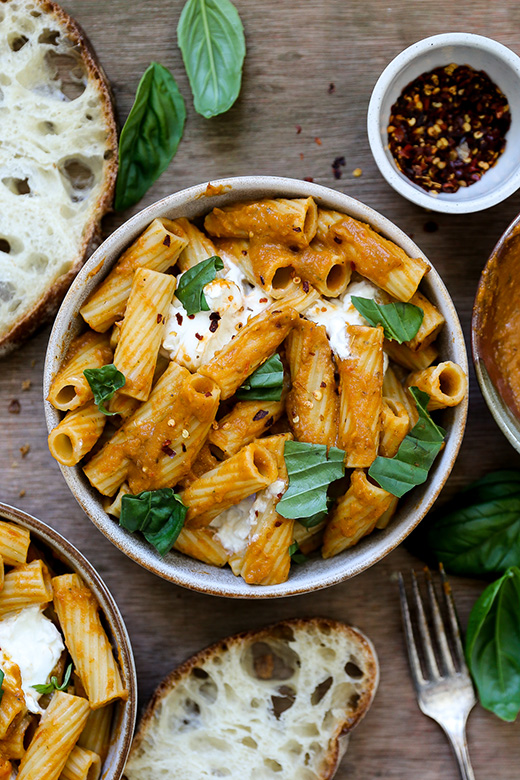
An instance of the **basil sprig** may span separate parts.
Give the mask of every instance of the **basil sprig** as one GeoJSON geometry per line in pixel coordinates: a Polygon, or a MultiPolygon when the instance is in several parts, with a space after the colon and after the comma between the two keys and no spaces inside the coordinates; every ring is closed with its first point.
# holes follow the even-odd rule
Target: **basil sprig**
{"type": "Polygon", "coordinates": [[[198,263],[190,268],[181,276],[175,295],[181,302],[189,316],[197,313],[201,311],[210,311],[203,291],[203,287],[216,279],[216,273],[224,268],[224,264],[220,257],[213,256],[198,263]]]}
{"type": "Polygon", "coordinates": [[[31,686],[38,693],[42,695],[52,693],[54,690],[59,691],[65,691],[69,684],[72,670],[72,663],[70,663],[67,668],[64,675],[62,684],[58,685],[58,680],[56,676],[52,676],[50,682],[46,684],[39,684],[31,686]]]}
{"type": "Polygon", "coordinates": [[[351,302],[361,315],[374,327],[382,325],[384,330],[384,334],[387,339],[394,340],[401,344],[414,338],[422,323],[425,314],[421,309],[413,304],[398,301],[387,304],[378,304],[375,300],[356,296],[351,296],[351,302]]]}
{"type": "Polygon", "coordinates": [[[0,669],[0,703],[1,703],[3,696],[4,692],[3,687],[3,683],[5,675],[2,669],[0,669]]]}
{"type": "Polygon", "coordinates": [[[170,488],[162,488],[154,491],[144,491],[136,495],[127,494],[123,496],[121,506],[121,513],[118,524],[133,533],[140,531],[149,543],[153,545],[163,557],[172,547],[182,530],[188,507],[184,505],[180,497],[170,488]]]}
{"type": "Polygon", "coordinates": [[[416,387],[410,387],[409,390],[415,401],[419,415],[419,419],[409,434],[405,436],[396,454],[393,458],[378,456],[371,465],[368,473],[383,489],[400,498],[415,486],[422,484],[427,480],[429,470],[441,448],[446,432],[433,421],[427,410],[429,398],[428,394],[421,391],[416,387]]]}
{"type": "Polygon", "coordinates": [[[467,630],[465,646],[467,662],[476,685],[482,705],[505,721],[514,721],[520,710],[520,568],[511,566],[499,580],[489,585],[475,604],[471,612],[467,630]]]}
{"type": "Polygon", "coordinates": [[[305,563],[309,559],[306,555],[301,552],[298,542],[294,542],[290,546],[288,551],[291,558],[292,562],[299,564],[305,563]]]}
{"type": "Polygon", "coordinates": [[[107,410],[104,404],[112,398],[117,390],[125,385],[126,379],[123,373],[118,370],[114,364],[108,364],[100,368],[94,369],[84,369],[84,374],[94,395],[94,400],[99,410],[104,414],[108,416],[116,414],[107,410]]]}
{"type": "Polygon", "coordinates": [[[334,447],[330,447],[328,453],[325,445],[293,441],[286,441],[284,447],[284,457],[289,479],[289,486],[276,508],[277,512],[285,518],[298,519],[300,523],[305,524],[305,519],[312,521],[312,525],[319,523],[327,513],[329,506],[327,492],[331,483],[343,477],[345,472],[345,452],[334,447]]]}
{"type": "Polygon", "coordinates": [[[256,371],[252,373],[239,389],[236,394],[238,399],[243,400],[279,401],[282,395],[284,374],[282,362],[278,354],[276,353],[260,366],[256,371]]]}
{"type": "Polygon", "coordinates": [[[194,98],[194,105],[197,112],[207,119],[227,111],[237,99],[241,85],[242,67],[246,52],[243,27],[238,12],[230,0],[188,0],[180,17],[177,30],[178,41],[194,98]]]}
{"type": "Polygon", "coordinates": [[[491,473],[470,485],[433,515],[427,534],[428,547],[432,550],[437,560],[442,562],[448,571],[462,575],[503,574],[508,567],[520,565],[520,471],[506,470],[491,473]]]}
{"type": "Polygon", "coordinates": [[[116,210],[124,210],[139,201],[156,179],[165,171],[176,152],[183,133],[186,114],[184,100],[172,75],[166,68],[153,61],[143,75],[138,86],[134,103],[121,133],[119,144],[119,169],[116,186],[115,205],[116,210]]]}

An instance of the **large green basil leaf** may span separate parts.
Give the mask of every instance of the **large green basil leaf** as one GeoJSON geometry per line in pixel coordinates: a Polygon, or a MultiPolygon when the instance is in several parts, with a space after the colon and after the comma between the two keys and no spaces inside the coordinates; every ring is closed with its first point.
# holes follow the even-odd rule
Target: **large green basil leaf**
{"type": "Polygon", "coordinates": [[[277,353],[271,357],[254,372],[253,372],[239,389],[236,394],[238,399],[245,400],[279,401],[282,395],[284,375],[283,366],[279,356],[277,353]]]}
{"type": "Polygon", "coordinates": [[[448,571],[462,575],[502,574],[509,566],[520,566],[520,472],[508,470],[492,473],[472,484],[431,516],[427,539],[428,545],[437,559],[442,562],[448,571]]]}
{"type": "Polygon", "coordinates": [[[94,400],[99,410],[104,414],[108,416],[116,414],[107,410],[104,404],[112,398],[117,390],[125,385],[126,379],[123,373],[118,370],[114,364],[109,364],[95,369],[85,369],[83,373],[94,395],[94,400]]]}
{"type": "Polygon", "coordinates": [[[422,484],[427,480],[429,470],[441,448],[446,432],[433,421],[427,410],[429,396],[414,386],[408,389],[415,401],[419,417],[418,421],[410,432],[403,440],[396,454],[393,458],[378,456],[371,465],[368,473],[383,489],[400,498],[415,486],[422,484]]]}
{"type": "Polygon", "coordinates": [[[154,491],[144,491],[136,495],[127,494],[122,497],[121,510],[119,524],[131,532],[141,531],[145,537],[158,551],[163,556],[170,550],[182,530],[187,510],[180,497],[170,488],[162,488],[154,491]]]}
{"type": "Polygon", "coordinates": [[[277,505],[276,510],[281,516],[292,519],[298,519],[301,523],[303,518],[312,519],[314,525],[320,522],[324,515],[318,519],[312,516],[328,511],[327,491],[330,484],[336,480],[342,478],[345,472],[345,452],[334,447],[330,447],[328,451],[325,445],[314,444],[294,441],[286,441],[284,447],[284,457],[289,479],[289,487],[277,505]]]}
{"type": "Polygon", "coordinates": [[[243,62],[245,57],[245,38],[242,24],[235,6],[228,0],[188,0],[182,12],[177,29],[178,43],[181,50],[194,99],[194,105],[197,112],[207,118],[226,112],[236,100],[240,92],[243,62]]]}
{"type": "Polygon", "coordinates": [[[384,330],[384,334],[387,339],[395,340],[400,344],[414,338],[419,330],[424,317],[424,311],[413,304],[398,301],[387,304],[378,304],[375,300],[356,296],[352,296],[351,301],[353,305],[366,320],[374,327],[382,325],[384,330]]]}
{"type": "Polygon", "coordinates": [[[474,606],[470,615],[466,637],[465,648],[467,661],[478,691],[482,705],[503,720],[514,721],[520,709],[520,569],[511,566],[500,579],[488,586],[474,606]]]}
{"type": "Polygon", "coordinates": [[[216,279],[216,273],[224,268],[224,264],[221,258],[215,255],[204,260],[191,267],[182,274],[174,295],[181,301],[189,317],[201,311],[209,311],[209,307],[203,291],[204,287],[216,279]]]}
{"type": "Polygon", "coordinates": [[[116,186],[115,210],[123,210],[137,203],[159,176],[165,171],[175,154],[182,137],[186,115],[184,100],[172,75],[167,69],[158,63],[152,62],[143,75],[137,89],[135,101],[121,133],[119,144],[119,169],[116,186]]]}

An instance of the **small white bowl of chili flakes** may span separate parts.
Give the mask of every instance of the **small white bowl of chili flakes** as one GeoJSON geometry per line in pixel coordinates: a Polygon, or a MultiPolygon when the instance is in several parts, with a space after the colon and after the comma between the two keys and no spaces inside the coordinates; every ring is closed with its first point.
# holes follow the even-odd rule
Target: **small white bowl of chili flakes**
{"type": "Polygon", "coordinates": [[[368,109],[367,126],[371,150],[382,175],[397,192],[416,204],[431,210],[448,213],[470,213],[488,208],[507,198],[520,187],[520,157],[517,151],[520,146],[520,57],[503,45],[489,38],[467,33],[447,33],[426,38],[405,49],[386,67],[375,85],[368,109]]]}

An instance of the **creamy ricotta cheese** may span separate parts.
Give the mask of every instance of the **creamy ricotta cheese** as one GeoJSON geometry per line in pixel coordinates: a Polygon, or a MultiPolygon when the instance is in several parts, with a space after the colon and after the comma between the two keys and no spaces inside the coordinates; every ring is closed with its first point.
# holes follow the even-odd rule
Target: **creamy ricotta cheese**
{"type": "Polygon", "coordinates": [[[46,617],[38,606],[32,606],[7,616],[0,621],[0,651],[19,667],[22,680],[22,689],[25,695],[26,705],[30,712],[42,714],[43,710],[39,707],[38,702],[40,695],[34,690],[33,685],[48,683],[48,678],[64,650],[64,644],[60,633],[51,620],[46,617]]]}
{"type": "Polygon", "coordinates": [[[233,339],[240,329],[244,327],[251,318],[265,309],[272,300],[261,289],[249,284],[236,264],[226,261],[225,268],[218,274],[218,278],[206,285],[203,290],[209,309],[189,316],[180,301],[175,296],[170,307],[166,322],[163,348],[171,358],[191,371],[195,371],[203,364],[211,360],[213,356],[233,339]]]}
{"type": "Polygon", "coordinates": [[[244,550],[247,545],[250,534],[254,529],[258,518],[266,509],[271,499],[281,493],[285,492],[285,481],[278,479],[265,489],[245,498],[238,504],[228,508],[214,518],[210,525],[218,530],[216,535],[225,549],[233,553],[238,553],[244,550]]]}

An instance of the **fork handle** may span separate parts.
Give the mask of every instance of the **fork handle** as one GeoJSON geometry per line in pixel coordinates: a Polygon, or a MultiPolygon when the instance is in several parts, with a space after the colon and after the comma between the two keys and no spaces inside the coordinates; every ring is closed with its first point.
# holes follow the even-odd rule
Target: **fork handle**
{"type": "Polygon", "coordinates": [[[460,733],[446,732],[451,744],[459,766],[459,769],[462,780],[475,780],[475,776],[471,764],[467,742],[465,728],[463,728],[460,733]]]}

